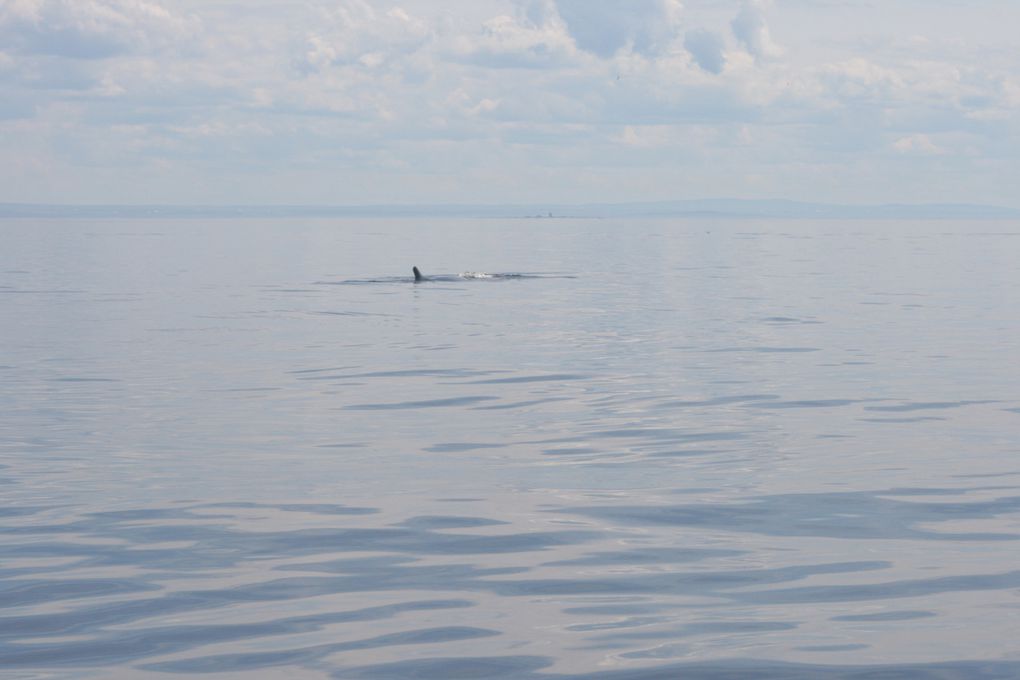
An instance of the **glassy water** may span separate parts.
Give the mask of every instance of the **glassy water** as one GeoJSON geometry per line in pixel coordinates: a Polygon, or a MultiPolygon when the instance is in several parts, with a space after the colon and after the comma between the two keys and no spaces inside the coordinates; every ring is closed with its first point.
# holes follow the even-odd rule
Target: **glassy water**
{"type": "Polygon", "coordinates": [[[685,678],[699,680],[797,678],[1018,678],[1020,663],[1020,224],[1004,223],[533,220],[1,221],[0,261],[0,676],[15,678],[144,678],[196,673],[228,678],[685,678]],[[434,280],[412,283],[412,264],[434,280]]]}

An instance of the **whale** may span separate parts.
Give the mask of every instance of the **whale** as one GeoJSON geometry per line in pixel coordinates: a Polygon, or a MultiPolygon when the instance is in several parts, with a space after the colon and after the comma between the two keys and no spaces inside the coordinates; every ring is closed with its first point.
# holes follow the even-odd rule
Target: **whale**
{"type": "MultiPolygon", "coordinates": [[[[492,273],[468,271],[457,274],[436,274],[426,277],[417,266],[412,266],[413,283],[434,282],[454,282],[468,280],[506,280],[548,278],[575,278],[571,275],[555,274],[509,273],[492,273]]],[[[387,282],[390,280],[374,280],[368,282],[387,282]]],[[[396,280],[407,281],[407,279],[402,277],[396,280]]]]}
{"type": "Polygon", "coordinates": [[[455,275],[438,275],[427,277],[423,275],[417,266],[413,266],[412,269],[415,283],[431,281],[451,281],[471,279],[522,278],[524,275],[519,274],[492,274],[481,272],[465,272],[455,275]]]}
{"type": "Polygon", "coordinates": [[[315,285],[353,285],[407,283],[454,283],[470,281],[497,281],[563,278],[569,279],[576,278],[574,274],[558,273],[523,273],[517,272],[491,273],[475,271],[467,271],[456,274],[431,274],[427,276],[417,266],[413,266],[411,279],[405,276],[383,277],[364,279],[353,279],[341,281],[317,281],[315,285]]]}

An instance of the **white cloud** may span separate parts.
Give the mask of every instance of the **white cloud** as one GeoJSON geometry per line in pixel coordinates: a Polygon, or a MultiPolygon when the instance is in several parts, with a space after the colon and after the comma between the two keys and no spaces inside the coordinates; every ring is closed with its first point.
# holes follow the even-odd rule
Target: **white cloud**
{"type": "Polygon", "coordinates": [[[159,4],[142,0],[96,0],[89,2],[77,0],[11,0],[0,6],[0,38],[16,52],[80,59],[97,59],[108,58],[130,51],[143,51],[171,45],[193,29],[193,19],[175,15],[159,4]]]}
{"type": "Polygon", "coordinates": [[[853,99],[887,99],[901,95],[906,85],[902,72],[883,66],[863,57],[856,57],[845,61],[823,65],[817,71],[828,90],[830,95],[842,100],[853,99]]]}
{"type": "Polygon", "coordinates": [[[383,12],[364,0],[344,0],[327,9],[320,10],[317,29],[307,35],[304,48],[298,61],[299,67],[308,72],[316,72],[335,65],[359,64],[371,68],[377,67],[389,59],[416,52],[432,38],[432,29],[429,24],[408,14],[397,6],[383,12]]]}
{"type": "MultiPolygon", "coordinates": [[[[36,177],[36,196],[59,190],[86,200],[131,200],[115,194],[158,174],[167,198],[214,200],[261,200],[338,202],[384,200],[372,187],[400,186],[410,200],[511,200],[501,190],[563,199],[650,197],[655,190],[740,195],[747,189],[798,198],[824,184],[831,197],[857,201],[896,188],[888,163],[930,179],[929,186],[979,194],[1020,172],[1020,62],[1007,35],[968,42],[946,26],[943,36],[931,34],[918,11],[899,7],[895,26],[876,27],[894,36],[867,36],[874,13],[853,5],[776,3],[688,0],[641,0],[322,0],[240,3],[222,0],[0,0],[0,200],[32,200],[28,177],[36,177]],[[249,193],[224,179],[233,171],[253,180],[249,193]],[[696,181],[680,181],[693,164],[706,168],[696,181]],[[29,159],[17,162],[34,173],[15,177],[13,159],[29,159]],[[938,173],[968,180],[940,186],[938,173]],[[779,50],[769,24],[785,45],[779,50]]],[[[975,13],[942,8],[942,15],[965,24],[975,13]]],[[[986,36],[973,27],[960,35],[986,36]]]]}
{"type": "Polygon", "coordinates": [[[678,0],[630,0],[624,3],[617,0],[555,0],[555,7],[579,48],[604,58],[611,57],[621,50],[629,49],[636,53],[648,56],[658,55],[668,51],[678,34],[681,5],[678,0]]]}
{"type": "Polygon", "coordinates": [[[898,152],[906,154],[939,155],[945,151],[934,143],[928,135],[922,134],[915,134],[902,137],[896,140],[892,146],[898,152]]]}
{"type": "Polygon", "coordinates": [[[576,56],[576,50],[563,22],[555,12],[535,11],[540,5],[533,4],[515,16],[505,15],[496,16],[483,23],[481,33],[458,36],[453,42],[452,56],[486,67],[537,68],[561,66],[576,56]]]}
{"type": "Polygon", "coordinates": [[[661,150],[677,143],[677,130],[674,126],[662,125],[626,125],[616,139],[618,143],[637,148],[661,150]]]}
{"type": "Polygon", "coordinates": [[[772,40],[770,30],[765,18],[766,0],[745,0],[738,14],[731,23],[731,27],[735,36],[748,52],[759,59],[766,59],[778,57],[782,54],[783,50],[772,40]]]}

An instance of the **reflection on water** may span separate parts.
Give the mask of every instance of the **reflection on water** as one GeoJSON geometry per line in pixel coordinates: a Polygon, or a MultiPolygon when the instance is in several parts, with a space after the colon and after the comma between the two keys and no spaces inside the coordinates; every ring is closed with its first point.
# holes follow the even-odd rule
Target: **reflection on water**
{"type": "Polygon", "coordinates": [[[24,222],[0,221],[0,380],[0,673],[19,678],[138,677],[214,673],[221,677],[729,679],[908,678],[1020,678],[1020,563],[1019,381],[1020,243],[1009,224],[668,222],[380,221],[99,223],[88,221],[24,222]],[[445,277],[416,286],[403,274],[416,261],[427,271],[554,272],[531,277],[445,277]]]}

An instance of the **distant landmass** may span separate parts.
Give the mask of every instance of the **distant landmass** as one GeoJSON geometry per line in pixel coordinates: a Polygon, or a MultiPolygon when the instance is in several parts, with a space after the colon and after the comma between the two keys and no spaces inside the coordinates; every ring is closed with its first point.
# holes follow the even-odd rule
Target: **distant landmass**
{"type": "Polygon", "coordinates": [[[694,200],[619,203],[474,205],[468,204],[371,205],[334,206],[302,205],[64,205],[17,203],[0,203],[0,218],[192,218],[211,219],[234,218],[422,217],[477,218],[624,218],[629,217],[828,219],[1020,219],[1020,209],[976,204],[909,204],[845,205],[776,200],[702,199],[694,200]]]}

